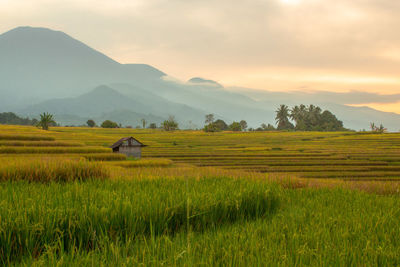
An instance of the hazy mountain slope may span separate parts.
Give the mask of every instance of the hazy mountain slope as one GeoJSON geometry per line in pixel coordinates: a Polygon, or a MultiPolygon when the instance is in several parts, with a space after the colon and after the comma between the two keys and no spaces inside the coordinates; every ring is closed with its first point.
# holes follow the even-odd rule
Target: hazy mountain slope
{"type": "Polygon", "coordinates": [[[118,89],[118,91],[105,85],[97,87],[90,92],[77,97],[47,100],[41,103],[33,105],[27,108],[20,110],[19,113],[27,115],[31,117],[43,112],[49,112],[56,115],[60,123],[64,125],[69,124],[80,124],[83,118],[106,118],[115,120],[125,125],[136,125],[141,118],[145,118],[143,114],[152,114],[154,117],[152,122],[161,122],[160,118],[168,118],[168,116],[176,114],[176,118],[182,126],[188,126],[190,120],[194,126],[199,127],[203,124],[205,113],[182,104],[173,103],[160,97],[143,90],[124,84],[114,84],[113,87],[118,89]],[[138,118],[139,115],[143,117],[138,118]]]}
{"type": "Polygon", "coordinates": [[[112,88],[127,96],[132,99],[146,104],[149,111],[147,112],[154,114],[164,117],[168,117],[170,115],[174,116],[182,124],[193,124],[200,128],[203,124],[206,112],[200,108],[194,108],[188,105],[181,103],[174,102],[166,99],[147,90],[142,89],[128,84],[111,84],[112,88]]]}
{"type": "Polygon", "coordinates": [[[101,53],[74,39],[64,33],[43,28],[20,27],[0,35],[0,88],[3,95],[9,94],[14,97],[17,102],[25,102],[28,98],[31,103],[38,100],[74,96],[84,93],[101,84],[107,84],[111,82],[134,82],[138,84],[145,84],[147,80],[158,79],[165,74],[147,65],[140,65],[130,64],[126,65],[120,64],[101,53]]]}
{"type": "Polygon", "coordinates": [[[151,123],[156,123],[158,127],[161,122],[165,120],[165,118],[160,117],[149,114],[143,114],[127,110],[118,110],[107,113],[105,113],[99,116],[91,117],[63,114],[57,114],[54,116],[56,121],[62,125],[66,126],[70,126],[74,125],[75,126],[86,125],[86,123],[89,119],[93,119],[97,125],[101,125],[102,122],[106,120],[111,120],[123,125],[124,126],[130,126],[134,127],[138,126],[142,126],[141,119],[145,119],[148,123],[147,122],[147,127],[151,123]]]}
{"type": "Polygon", "coordinates": [[[37,114],[41,112],[48,112],[56,114],[66,114],[82,116],[97,116],[101,114],[121,109],[136,110],[142,110],[144,114],[146,111],[146,105],[143,103],[126,97],[107,86],[99,86],[92,91],[78,97],[48,100],[42,103],[37,104],[20,111],[20,113],[31,115],[37,114]]]}
{"type": "Polygon", "coordinates": [[[344,125],[350,125],[352,129],[359,130],[363,129],[368,130],[370,129],[370,123],[373,122],[379,126],[379,124],[383,124],[390,131],[400,131],[400,115],[395,113],[386,112],[378,111],[374,109],[367,107],[354,107],[343,105],[331,103],[321,103],[320,105],[330,110],[338,116],[344,123],[344,125]]]}

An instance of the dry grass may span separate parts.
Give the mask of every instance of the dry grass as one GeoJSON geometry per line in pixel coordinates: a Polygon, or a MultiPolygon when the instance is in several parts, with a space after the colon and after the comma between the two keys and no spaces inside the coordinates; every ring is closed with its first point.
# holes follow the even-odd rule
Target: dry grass
{"type": "Polygon", "coordinates": [[[13,147],[11,146],[22,147],[81,147],[85,145],[83,143],[75,142],[55,141],[26,141],[6,140],[4,141],[0,141],[0,146],[6,146],[13,147]]]}
{"type": "Polygon", "coordinates": [[[108,178],[109,172],[105,167],[99,164],[85,161],[63,160],[16,160],[3,163],[0,167],[0,181],[17,181],[22,180],[32,182],[63,182],[79,180],[96,179],[103,179],[108,178]]]}
{"type": "Polygon", "coordinates": [[[174,161],[167,159],[158,158],[156,159],[155,159],[148,158],[144,159],[129,161],[125,161],[113,162],[112,165],[121,167],[125,168],[129,168],[148,167],[168,167],[172,165],[174,161]]]}
{"type": "Polygon", "coordinates": [[[70,153],[74,154],[95,153],[105,153],[110,151],[110,149],[101,147],[0,147],[0,154],[59,154],[70,153]]]}
{"type": "Polygon", "coordinates": [[[127,159],[126,155],[117,153],[99,153],[95,154],[90,154],[82,155],[82,157],[90,161],[118,161],[125,160],[127,159]]]}

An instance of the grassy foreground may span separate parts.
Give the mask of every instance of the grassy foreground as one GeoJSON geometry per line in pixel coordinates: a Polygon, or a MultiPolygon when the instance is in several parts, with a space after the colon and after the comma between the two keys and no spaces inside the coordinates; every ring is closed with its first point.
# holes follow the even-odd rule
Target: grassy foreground
{"type": "MultiPolygon", "coordinates": [[[[147,195],[154,190],[158,193],[178,189],[181,181],[119,182],[72,184],[64,188],[59,185],[37,185],[32,189],[26,184],[7,184],[2,186],[2,194],[7,191],[8,199],[6,207],[10,208],[11,196],[24,198],[25,191],[46,192],[46,197],[27,198],[22,204],[27,211],[2,208],[2,216],[11,216],[2,225],[9,222],[6,229],[13,229],[23,236],[21,243],[31,246],[29,253],[21,248],[13,251],[21,258],[18,264],[28,266],[95,266],[125,265],[168,266],[206,265],[241,266],[328,266],[397,266],[400,262],[400,231],[398,220],[400,213],[399,198],[392,196],[380,196],[342,189],[310,189],[290,190],[268,185],[257,186],[225,180],[221,181],[213,180],[194,183],[191,192],[191,205],[200,218],[191,217],[189,227],[185,226],[185,201],[181,195],[147,195]],[[250,198],[241,196],[239,192],[255,190],[250,198]],[[159,185],[174,185],[174,189],[156,190],[159,185]],[[132,188],[141,187],[137,195],[126,188],[132,182],[132,188]],[[213,192],[203,192],[210,185],[214,186],[213,192]],[[224,198],[233,188],[234,195],[224,198]],[[47,203],[42,207],[37,204],[43,200],[47,203]],[[45,244],[42,254],[38,249],[45,244]],[[218,189],[222,195],[213,195],[218,189]],[[238,206],[231,206],[237,200],[238,206]],[[175,221],[168,224],[168,218],[175,221]]],[[[5,232],[3,227],[1,244],[9,246],[11,237],[16,235],[5,232]]]]}

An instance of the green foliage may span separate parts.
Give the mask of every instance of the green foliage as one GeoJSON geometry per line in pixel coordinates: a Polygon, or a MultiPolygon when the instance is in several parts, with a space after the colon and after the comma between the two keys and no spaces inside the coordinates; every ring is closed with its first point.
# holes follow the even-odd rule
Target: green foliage
{"type": "Polygon", "coordinates": [[[38,126],[42,127],[43,130],[48,130],[50,125],[55,125],[56,123],[54,119],[52,114],[44,112],[43,114],[40,114],[40,119],[38,123],[38,126]]]}
{"type": "Polygon", "coordinates": [[[39,122],[36,119],[22,118],[18,116],[14,113],[10,112],[3,112],[5,113],[0,113],[0,124],[17,125],[35,125],[39,122]]]}
{"type": "Polygon", "coordinates": [[[228,126],[223,120],[219,119],[215,121],[214,120],[214,115],[212,114],[207,114],[206,117],[205,123],[206,123],[205,127],[202,129],[206,132],[217,132],[221,131],[228,130],[229,127],[228,126]]]}
{"type": "Polygon", "coordinates": [[[105,120],[101,125],[102,128],[119,128],[119,125],[117,123],[110,120],[105,120]]]}
{"type": "Polygon", "coordinates": [[[280,105],[280,106],[276,111],[276,117],[277,129],[280,130],[290,130],[294,128],[293,124],[289,121],[289,110],[288,106],[284,105],[280,105]]]}
{"type": "Polygon", "coordinates": [[[203,130],[206,132],[218,132],[222,130],[218,127],[218,125],[214,123],[210,123],[210,124],[204,126],[203,130]]]}
{"type": "Polygon", "coordinates": [[[214,122],[214,123],[216,127],[222,131],[225,131],[229,129],[229,126],[225,123],[226,122],[220,119],[219,119],[214,122]]]}
{"type": "Polygon", "coordinates": [[[229,125],[229,130],[234,131],[242,131],[242,127],[240,123],[238,122],[231,122],[233,123],[229,125]]]}
{"type": "Polygon", "coordinates": [[[168,120],[165,120],[162,124],[163,129],[166,131],[173,131],[178,129],[178,124],[173,116],[170,116],[168,120]]]}
{"type": "Polygon", "coordinates": [[[322,112],[322,110],[320,107],[312,105],[307,106],[303,105],[293,107],[290,113],[290,117],[296,124],[295,129],[302,131],[345,131],[342,121],[338,120],[330,111],[326,110],[322,112]]]}
{"type": "Polygon", "coordinates": [[[87,122],[87,125],[90,127],[95,127],[96,125],[95,121],[91,119],[90,118],[87,122]]]}
{"type": "Polygon", "coordinates": [[[241,120],[239,123],[241,127],[241,130],[244,131],[247,129],[248,125],[246,121],[245,120],[241,120]]]}
{"type": "Polygon", "coordinates": [[[149,128],[152,129],[156,129],[157,128],[157,124],[155,123],[150,123],[149,128]]]}

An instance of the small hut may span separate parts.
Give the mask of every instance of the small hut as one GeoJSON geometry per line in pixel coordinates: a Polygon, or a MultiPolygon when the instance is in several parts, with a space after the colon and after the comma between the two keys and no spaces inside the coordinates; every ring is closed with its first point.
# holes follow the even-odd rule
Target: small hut
{"type": "Polygon", "coordinates": [[[129,157],[133,157],[140,158],[141,156],[141,149],[147,145],[144,145],[144,144],[132,137],[124,137],[126,138],[122,138],[115,143],[111,146],[110,146],[115,154],[116,153],[121,153],[126,155],[129,157]]]}

